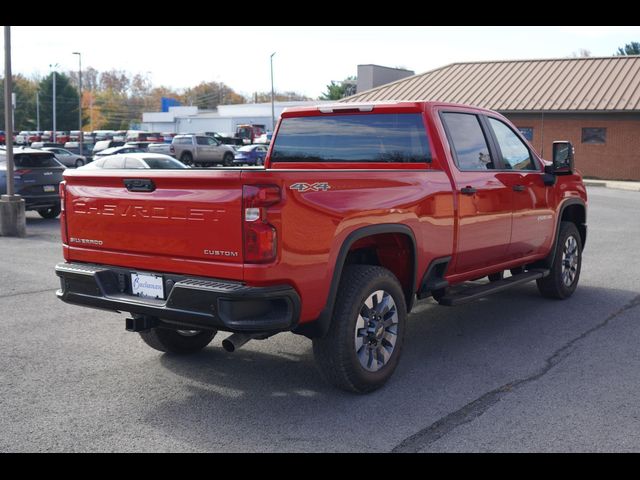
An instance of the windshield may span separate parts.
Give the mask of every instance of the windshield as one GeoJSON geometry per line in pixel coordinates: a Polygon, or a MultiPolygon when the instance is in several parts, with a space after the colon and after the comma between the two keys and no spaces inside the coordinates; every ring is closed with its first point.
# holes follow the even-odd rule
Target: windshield
{"type": "Polygon", "coordinates": [[[427,136],[421,114],[394,114],[340,115],[284,118],[277,134],[271,157],[273,162],[429,162],[431,158],[427,136]]]}
{"type": "Polygon", "coordinates": [[[46,153],[35,154],[17,154],[14,158],[15,166],[21,168],[40,168],[59,167],[62,165],[54,158],[53,154],[46,153]]]}

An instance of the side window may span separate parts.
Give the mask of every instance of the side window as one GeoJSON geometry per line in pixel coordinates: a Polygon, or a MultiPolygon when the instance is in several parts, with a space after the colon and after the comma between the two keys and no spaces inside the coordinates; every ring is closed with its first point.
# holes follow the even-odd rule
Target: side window
{"type": "Polygon", "coordinates": [[[203,146],[209,145],[208,138],[206,137],[196,137],[197,145],[205,145],[203,146]]]}
{"type": "Polygon", "coordinates": [[[124,157],[118,156],[117,155],[105,159],[104,161],[103,168],[108,169],[120,169],[124,168],[124,157]]]}
{"type": "Polygon", "coordinates": [[[494,133],[505,164],[505,168],[517,170],[537,170],[536,165],[527,146],[522,141],[506,124],[496,119],[488,117],[488,120],[494,133]]]}
{"type": "Polygon", "coordinates": [[[135,158],[127,157],[125,161],[125,168],[130,169],[141,169],[145,168],[144,164],[138,159],[135,158]]]}
{"type": "Polygon", "coordinates": [[[442,115],[446,127],[450,142],[455,154],[455,158],[459,169],[464,171],[475,170],[490,170],[495,168],[494,164],[491,158],[487,142],[483,133],[478,117],[474,114],[458,113],[451,113],[449,112],[442,115]]]}
{"type": "Polygon", "coordinates": [[[219,144],[214,138],[208,137],[207,138],[208,144],[214,146],[218,146],[219,144]]]}

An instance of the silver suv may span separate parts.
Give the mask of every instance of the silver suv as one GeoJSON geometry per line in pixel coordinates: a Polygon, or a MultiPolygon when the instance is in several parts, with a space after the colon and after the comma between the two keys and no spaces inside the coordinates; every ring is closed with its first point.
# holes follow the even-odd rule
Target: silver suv
{"type": "Polygon", "coordinates": [[[213,138],[208,136],[187,134],[189,135],[178,135],[173,138],[170,150],[172,155],[186,165],[203,166],[218,164],[222,164],[225,166],[232,166],[235,155],[235,151],[231,146],[223,144],[213,138]]]}

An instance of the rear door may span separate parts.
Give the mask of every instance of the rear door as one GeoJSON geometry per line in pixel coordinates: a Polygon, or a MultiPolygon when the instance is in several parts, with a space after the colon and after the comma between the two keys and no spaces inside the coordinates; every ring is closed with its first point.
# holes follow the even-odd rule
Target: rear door
{"type": "Polygon", "coordinates": [[[196,144],[197,154],[194,158],[198,161],[211,161],[216,160],[216,153],[210,142],[209,143],[210,138],[203,136],[196,136],[196,144]]]}
{"type": "Polygon", "coordinates": [[[511,188],[496,178],[496,160],[489,146],[489,142],[478,115],[461,110],[450,110],[439,113],[444,126],[455,165],[451,168],[458,199],[458,224],[457,251],[454,269],[456,273],[468,272],[496,264],[506,259],[510,240],[511,226],[511,188]]]}

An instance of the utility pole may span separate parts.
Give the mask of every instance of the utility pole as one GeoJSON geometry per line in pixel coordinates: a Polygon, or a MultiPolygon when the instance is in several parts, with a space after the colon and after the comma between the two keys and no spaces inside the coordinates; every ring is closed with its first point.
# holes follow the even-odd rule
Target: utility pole
{"type": "Polygon", "coordinates": [[[36,126],[38,133],[40,130],[40,111],[39,94],[39,90],[37,90],[36,95],[36,114],[37,128],[36,126]]]}
{"type": "Polygon", "coordinates": [[[276,53],[277,52],[273,52],[270,57],[271,73],[271,99],[272,121],[272,133],[275,129],[275,115],[274,100],[274,96],[273,63],[273,57],[276,53]]]}
{"type": "Polygon", "coordinates": [[[56,116],[56,72],[54,69],[52,78],[53,84],[53,89],[52,108],[53,128],[52,139],[53,143],[57,143],[56,139],[57,135],[56,116]]]}
{"type": "Polygon", "coordinates": [[[5,150],[6,160],[6,168],[7,194],[0,196],[0,236],[11,236],[24,237],[26,233],[25,203],[20,195],[15,195],[14,188],[13,125],[12,90],[11,47],[11,37],[10,26],[4,26],[4,55],[5,63],[4,96],[5,118],[6,142],[5,150]]]}
{"type": "Polygon", "coordinates": [[[79,120],[79,154],[83,156],[83,142],[82,119],[82,73],[81,52],[73,52],[72,51],[73,55],[78,55],[79,63],[78,80],[79,78],[79,104],[78,108],[79,112],[78,114],[79,120]]]}

